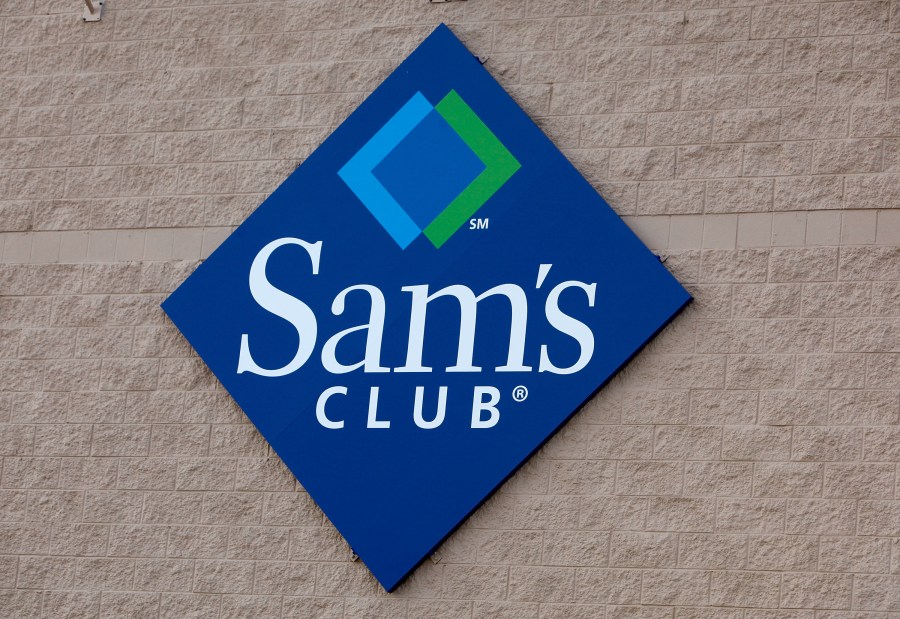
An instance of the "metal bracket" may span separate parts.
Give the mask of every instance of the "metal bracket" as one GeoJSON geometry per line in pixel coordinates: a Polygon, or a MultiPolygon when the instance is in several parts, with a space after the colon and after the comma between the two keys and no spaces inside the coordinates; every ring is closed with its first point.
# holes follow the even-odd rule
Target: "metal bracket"
{"type": "Polygon", "coordinates": [[[441,553],[436,551],[432,554],[430,558],[433,564],[437,564],[441,561],[443,557],[442,557],[441,553]]]}
{"type": "Polygon", "coordinates": [[[96,22],[101,21],[104,4],[104,0],[84,0],[85,4],[83,15],[83,22],[96,22]]]}

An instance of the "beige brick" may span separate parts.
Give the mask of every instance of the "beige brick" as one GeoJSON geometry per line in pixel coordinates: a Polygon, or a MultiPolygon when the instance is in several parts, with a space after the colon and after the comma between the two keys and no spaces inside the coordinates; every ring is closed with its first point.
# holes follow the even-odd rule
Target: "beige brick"
{"type": "Polygon", "coordinates": [[[867,314],[870,303],[871,293],[869,285],[861,283],[824,283],[820,284],[804,284],[803,289],[803,315],[808,316],[848,316],[856,314],[867,314]]]}
{"type": "Polygon", "coordinates": [[[149,449],[150,427],[145,425],[121,425],[103,424],[95,426],[92,441],[92,455],[106,456],[117,455],[129,456],[146,455],[149,449]]]}
{"type": "MultiPolygon", "coordinates": [[[[820,73],[817,78],[817,104],[823,105],[872,104],[880,103],[884,100],[886,93],[886,77],[882,72],[870,71],[831,71],[820,73]]],[[[879,113],[884,114],[886,106],[873,106],[869,108],[863,108],[860,112],[860,122],[866,123],[867,111],[875,114],[877,119],[879,113]]],[[[851,135],[860,135],[854,128],[856,120],[851,125],[851,135]]],[[[862,135],[871,135],[863,129],[862,135]]]]}
{"type": "Polygon", "coordinates": [[[824,492],[825,496],[845,498],[880,498],[890,493],[893,485],[894,464],[847,464],[830,464],[825,466],[824,483],[824,492]]]}
{"type": "Polygon", "coordinates": [[[166,545],[169,533],[166,527],[146,525],[125,525],[112,525],[109,529],[108,551],[110,556],[141,557],[153,557],[160,558],[166,555],[166,545]]]}
{"type": "Polygon", "coordinates": [[[105,592],[101,597],[101,616],[135,617],[152,615],[158,613],[159,603],[159,594],[146,592],[145,593],[115,592],[105,592]]]}
{"type": "Polygon", "coordinates": [[[710,573],[699,571],[675,570],[645,570],[643,575],[641,602],[647,604],[688,605],[705,605],[709,599],[710,581],[710,573]]]}
{"type": "Polygon", "coordinates": [[[797,357],[797,376],[796,383],[799,388],[809,389],[824,388],[860,388],[864,386],[866,370],[864,360],[860,355],[846,354],[837,354],[833,355],[813,355],[797,357]]]}
{"type": "Polygon", "coordinates": [[[668,247],[669,229],[670,219],[667,217],[645,216],[647,217],[628,217],[622,218],[625,222],[648,248],[658,250],[668,247]]]}
{"type": "Polygon", "coordinates": [[[631,604],[638,603],[641,599],[641,572],[637,570],[584,568],[576,570],[575,593],[575,601],[579,603],[598,603],[631,604]]]}
{"type": "Polygon", "coordinates": [[[652,214],[699,213],[703,212],[704,196],[704,183],[695,181],[669,181],[667,182],[641,183],[639,187],[638,198],[638,214],[652,214]]]}
{"type": "Polygon", "coordinates": [[[671,355],[661,370],[661,386],[668,388],[719,388],[723,386],[725,379],[725,358],[720,355],[671,355]]]}
{"type": "Polygon", "coordinates": [[[851,2],[838,2],[822,8],[819,27],[821,33],[826,35],[843,34],[868,34],[886,30],[888,23],[888,2],[877,1],[851,2]]]}
{"type": "Polygon", "coordinates": [[[176,490],[231,490],[234,486],[236,474],[235,469],[235,461],[227,459],[213,458],[206,458],[188,459],[179,459],[176,481],[176,490]]]}
{"type": "Polygon", "coordinates": [[[900,347],[898,331],[900,327],[897,320],[891,318],[871,319],[863,318],[851,323],[848,319],[841,319],[835,322],[835,350],[843,352],[896,352],[900,347]]]}
{"type": "MultiPolygon", "coordinates": [[[[749,90],[748,101],[750,105],[767,108],[785,106],[807,106],[816,104],[816,75],[812,73],[776,73],[772,74],[754,75],[749,78],[749,90]]],[[[776,114],[776,118],[780,120],[780,114],[776,114]]],[[[781,110],[769,110],[776,113],[781,110]]],[[[776,119],[775,126],[779,124],[776,119]]],[[[778,138],[776,134],[772,139],[778,138]]]]}
{"type": "Polygon", "coordinates": [[[444,569],[444,590],[446,596],[458,599],[495,599],[506,594],[508,579],[508,569],[503,567],[449,565],[444,569]]]}
{"type": "Polygon", "coordinates": [[[897,44],[898,36],[894,34],[879,34],[881,35],[862,36],[858,37],[854,50],[854,62],[856,66],[871,68],[895,68],[900,57],[897,51],[897,44]]]}
{"type": "Polygon", "coordinates": [[[583,79],[585,71],[585,63],[583,55],[570,52],[549,51],[545,52],[529,52],[522,55],[522,80],[527,83],[544,83],[577,81],[583,79]]]}
{"type": "MultiPolygon", "coordinates": [[[[277,597],[265,596],[225,596],[222,601],[222,613],[228,616],[239,616],[243,614],[255,616],[273,616],[280,611],[281,606],[280,601],[277,597]]],[[[370,602],[359,601],[355,604],[347,604],[347,616],[360,617],[366,614],[355,614],[355,610],[360,608],[367,612],[369,606],[374,607],[378,611],[380,606],[392,606],[388,604],[379,604],[378,599],[370,602]]],[[[375,614],[370,616],[387,616],[375,614]]]]}
{"type": "Polygon", "coordinates": [[[840,266],[839,279],[847,279],[854,277],[870,280],[892,280],[897,272],[900,272],[900,252],[895,248],[848,248],[842,251],[840,266]]]}
{"type": "Polygon", "coordinates": [[[591,495],[611,492],[613,488],[615,475],[615,467],[612,463],[595,461],[589,462],[569,461],[551,462],[550,481],[550,492],[554,494],[582,494],[591,495]]]}
{"type": "Polygon", "coordinates": [[[889,610],[894,611],[900,607],[900,600],[896,594],[898,582],[898,576],[860,576],[857,580],[857,588],[856,596],[860,607],[866,609],[889,610]]]}
{"type": "Polygon", "coordinates": [[[859,535],[896,535],[900,528],[900,510],[897,509],[896,504],[890,501],[861,501],[859,507],[859,535]]]}
{"type": "MultiPolygon", "coordinates": [[[[586,53],[586,79],[591,81],[598,80],[648,78],[650,71],[650,50],[642,47],[611,47],[586,53]]],[[[560,35],[561,40],[564,35],[560,35]]]]}
{"type": "Polygon", "coordinates": [[[822,491],[822,465],[810,463],[762,463],[755,467],[754,484],[754,493],[759,496],[782,497],[804,497],[819,496],[822,491]]]}
{"type": "Polygon", "coordinates": [[[771,352],[780,353],[820,353],[831,352],[832,348],[834,325],[831,320],[811,319],[774,319],[766,322],[766,349],[771,352]]]}
{"type": "Polygon", "coordinates": [[[742,106],[746,104],[748,81],[745,76],[718,76],[709,77],[685,78],[682,83],[682,89],[681,100],[683,109],[697,110],[702,109],[723,109],[742,106]]]}
{"type": "Polygon", "coordinates": [[[738,110],[724,110],[716,113],[713,123],[713,137],[715,142],[739,142],[770,141],[778,138],[781,121],[781,111],[769,109],[742,109],[738,110]]]}
{"type": "Polygon", "coordinates": [[[170,492],[155,492],[146,495],[144,503],[143,522],[157,524],[191,524],[199,521],[200,519],[203,496],[198,493],[170,492]]]}
{"type": "Polygon", "coordinates": [[[574,596],[575,570],[571,568],[547,567],[511,567],[509,573],[509,584],[508,595],[511,600],[531,602],[539,601],[560,602],[572,601],[574,596]]]}
{"type": "Polygon", "coordinates": [[[648,494],[676,494],[681,487],[682,473],[682,466],[677,463],[647,462],[621,462],[618,469],[617,486],[617,493],[637,495],[648,494]]]}
{"type": "Polygon", "coordinates": [[[763,570],[804,571],[812,571],[816,569],[818,554],[818,539],[812,536],[749,536],[749,546],[748,565],[750,569],[763,570]]]}
{"type": "Polygon", "coordinates": [[[742,156],[742,149],[740,145],[723,144],[719,145],[711,145],[679,147],[677,153],[676,175],[680,178],[709,178],[735,176],[739,174],[742,156]]]}
{"type": "Polygon", "coordinates": [[[768,251],[753,249],[739,249],[735,251],[709,250],[704,251],[701,256],[701,276],[703,281],[716,283],[727,282],[741,283],[765,281],[767,274],[768,251]]]}
{"type": "Polygon", "coordinates": [[[689,11],[685,13],[686,21],[684,35],[685,41],[698,42],[714,42],[747,39],[749,34],[750,9],[742,8],[714,10],[714,9],[689,11]]]}
{"type": "Polygon", "coordinates": [[[252,592],[253,574],[253,563],[244,561],[197,560],[195,564],[194,578],[195,578],[194,590],[199,592],[214,593],[228,592],[233,593],[248,593],[252,592]]]}
{"type": "Polygon", "coordinates": [[[713,572],[710,587],[710,602],[718,606],[728,606],[773,608],[778,606],[779,589],[781,582],[781,577],[778,573],[756,572],[713,572]]]}
{"type": "Polygon", "coordinates": [[[897,445],[894,441],[898,438],[898,431],[894,428],[868,428],[864,430],[865,450],[865,459],[877,461],[897,461],[900,456],[897,445]]]}
{"type": "Polygon", "coordinates": [[[897,310],[898,306],[896,302],[900,297],[900,285],[892,282],[884,282],[872,284],[872,315],[896,315],[900,314],[897,310]]]}
{"type": "Polygon", "coordinates": [[[736,355],[728,359],[725,384],[728,389],[779,389],[792,387],[794,383],[794,359],[784,355],[736,355]]]}
{"type": "Polygon", "coordinates": [[[677,109],[680,99],[681,85],[678,80],[641,80],[619,82],[616,99],[616,110],[623,112],[665,112],[677,109]]]}
{"type": "Polygon", "coordinates": [[[824,174],[867,172],[877,172],[881,170],[882,160],[882,144],[881,140],[865,139],[855,139],[853,140],[827,141],[819,141],[815,143],[813,162],[813,173],[824,174]]]}
{"type": "Polygon", "coordinates": [[[297,595],[311,595],[315,589],[316,570],[314,565],[305,563],[267,561],[257,563],[254,584],[254,592],[270,595],[274,594],[297,595]]]}
{"type": "MultiPolygon", "coordinates": [[[[698,215],[690,215],[686,216],[674,217],[670,220],[669,238],[668,247],[675,250],[692,249],[699,249],[702,243],[703,225],[703,218],[698,215]]],[[[684,203],[690,204],[689,199],[684,203]]]]}
{"type": "Polygon", "coordinates": [[[716,507],[716,527],[718,531],[730,533],[781,533],[785,531],[785,516],[786,504],[784,500],[776,499],[743,499],[726,498],[718,500],[716,507]]]}
{"type": "Polygon", "coordinates": [[[893,211],[879,211],[875,235],[875,242],[881,245],[895,245],[900,243],[898,230],[900,230],[900,219],[898,219],[897,213],[893,211]]]}
{"type": "Polygon", "coordinates": [[[646,519],[647,499],[634,497],[614,497],[588,497],[583,500],[579,523],[580,528],[594,530],[627,529],[642,529],[646,519]]]}
{"type": "Polygon", "coordinates": [[[573,497],[536,497],[523,495],[518,498],[515,510],[514,524],[517,528],[530,529],[550,529],[555,530],[576,528],[579,516],[579,501],[573,497]]]}
{"type": "Polygon", "coordinates": [[[751,424],[755,422],[758,398],[756,392],[729,390],[725,391],[709,390],[694,390],[691,397],[690,418],[692,423],[711,424],[715,423],[730,424],[751,424]]]}
{"type": "Polygon", "coordinates": [[[784,249],[772,249],[769,262],[770,276],[771,281],[826,281],[835,279],[837,274],[838,251],[834,248],[784,249]]]}
{"type": "Polygon", "coordinates": [[[819,211],[808,213],[806,219],[807,223],[805,241],[806,245],[820,246],[823,245],[837,245],[840,241],[840,224],[841,214],[836,212],[819,211]]]}
{"type": "Polygon", "coordinates": [[[601,82],[591,83],[568,83],[554,84],[551,89],[550,113],[555,115],[578,114],[601,114],[610,113],[614,110],[615,90],[609,83],[601,82]]]}
{"type": "MultiPolygon", "coordinates": [[[[848,535],[856,533],[856,502],[852,500],[794,499],[787,502],[787,508],[784,532],[788,534],[798,534],[848,535]]],[[[862,517],[860,523],[860,531],[862,534],[862,517]]]]}
{"type": "Polygon", "coordinates": [[[105,525],[85,524],[58,524],[53,527],[50,549],[53,554],[62,555],[87,556],[105,555],[109,528],[105,525]]]}
{"type": "Polygon", "coordinates": [[[193,526],[176,525],[168,527],[169,533],[168,540],[168,556],[180,558],[224,558],[227,550],[228,529],[223,527],[193,526]]]}
{"type": "Polygon", "coordinates": [[[818,28],[819,8],[812,5],[793,6],[755,7],[753,10],[750,36],[755,39],[801,37],[816,36],[818,28]]]}
{"type": "Polygon", "coordinates": [[[835,176],[799,176],[801,177],[781,178],[776,179],[775,183],[774,206],[775,210],[786,211],[832,209],[838,209],[842,207],[843,188],[843,178],[835,176]]]}
{"type": "Polygon", "coordinates": [[[675,151],[670,148],[660,148],[617,149],[612,152],[610,158],[610,175],[612,179],[631,180],[662,180],[674,178],[675,169],[675,151]]]}
{"type": "Polygon", "coordinates": [[[562,619],[566,618],[573,619],[587,619],[603,612],[603,608],[598,605],[590,605],[580,604],[576,605],[564,604],[542,604],[540,608],[540,615],[549,619],[562,619]]]}
{"type": "Polygon", "coordinates": [[[677,559],[677,537],[670,533],[613,532],[610,541],[610,557],[611,565],[618,567],[675,567],[677,559]]]}
{"type": "Polygon", "coordinates": [[[821,538],[819,560],[823,570],[835,572],[854,572],[885,573],[889,570],[890,547],[889,540],[881,538],[865,537],[825,537],[821,538]]]}
{"type": "Polygon", "coordinates": [[[689,533],[680,535],[679,548],[679,566],[694,569],[742,569],[746,567],[747,555],[747,540],[746,536],[697,533],[689,533]]]}
{"type": "Polygon", "coordinates": [[[736,215],[731,215],[723,214],[721,215],[707,215],[704,220],[702,244],[705,249],[732,249],[736,246],[738,219],[736,215]]]}
{"type": "Polygon", "coordinates": [[[811,106],[809,107],[790,107],[782,110],[781,137],[785,139],[811,139],[840,138],[847,137],[849,125],[849,106],[811,106]]]}
{"type": "Polygon", "coordinates": [[[744,149],[743,170],[744,175],[753,176],[781,176],[805,174],[810,171],[812,149],[810,144],[802,142],[770,142],[770,143],[747,144],[744,149]]]}
{"type": "Polygon", "coordinates": [[[567,17],[559,19],[556,24],[556,45],[563,49],[589,49],[606,47],[612,41],[616,39],[616,19],[604,16],[598,17],[583,16],[574,18],[567,17]]]}
{"type": "Polygon", "coordinates": [[[772,241],[772,216],[767,213],[747,213],[738,215],[737,244],[738,247],[768,247],[772,241]]]}
{"type": "Polygon", "coordinates": [[[23,557],[19,563],[19,570],[17,582],[21,588],[72,588],[75,580],[76,559],[72,558],[52,557],[23,557]]]}
{"type": "Polygon", "coordinates": [[[628,15],[618,19],[619,39],[622,44],[631,46],[640,45],[666,45],[680,42],[684,31],[684,15],[680,12],[668,12],[645,15],[628,15]]]}
{"type": "Polygon", "coordinates": [[[55,592],[45,592],[42,602],[44,613],[53,616],[97,616],[100,609],[100,592],[75,592],[57,591],[55,592]]]}
{"type": "Polygon", "coordinates": [[[654,457],[662,459],[680,460],[684,459],[711,460],[716,458],[719,454],[721,443],[721,432],[718,427],[710,426],[672,426],[657,428],[654,442],[654,457]]]}
{"type": "Polygon", "coordinates": [[[768,460],[778,461],[789,459],[791,444],[791,431],[788,427],[750,426],[748,427],[726,427],[723,434],[722,457],[726,459],[755,461],[768,460]]]}
{"type": "Polygon", "coordinates": [[[862,433],[856,429],[807,427],[808,428],[796,428],[793,435],[792,458],[796,460],[811,461],[826,461],[857,460],[862,450],[862,433]]]}
{"type": "Polygon", "coordinates": [[[825,574],[785,574],[783,582],[782,606],[789,608],[828,608],[837,609],[850,607],[852,580],[849,575],[825,574]]]}
{"type": "Polygon", "coordinates": [[[725,74],[746,73],[766,73],[780,71],[782,67],[783,45],[781,41],[744,41],[738,42],[723,43],[719,45],[718,54],[718,71],[725,74]]]}
{"type": "Polygon", "coordinates": [[[807,224],[807,213],[774,213],[772,216],[772,237],[771,242],[773,246],[801,246],[805,244],[805,236],[807,224]]]}
{"type": "Polygon", "coordinates": [[[84,496],[84,522],[139,523],[142,517],[143,497],[139,492],[115,491],[87,491],[84,496]]]}
{"type": "Polygon", "coordinates": [[[715,500],[710,498],[654,497],[650,499],[647,521],[647,527],[652,530],[664,530],[702,532],[714,530],[715,512],[715,500]]]}

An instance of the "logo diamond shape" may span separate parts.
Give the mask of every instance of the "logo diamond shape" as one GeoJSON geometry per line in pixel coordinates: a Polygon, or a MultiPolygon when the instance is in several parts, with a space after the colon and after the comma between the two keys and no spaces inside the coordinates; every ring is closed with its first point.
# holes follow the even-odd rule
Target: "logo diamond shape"
{"type": "MultiPolygon", "coordinates": [[[[441,25],[163,302],[165,312],[384,588],[393,590],[667,324],[692,298],[452,33],[441,25]],[[491,225],[486,229],[462,225],[476,213],[491,225]]],[[[334,568],[349,575],[363,566],[346,559],[334,568]]]]}
{"type": "Polygon", "coordinates": [[[515,158],[455,90],[451,90],[436,105],[432,105],[421,92],[416,92],[397,112],[339,171],[339,175],[398,245],[404,250],[422,232],[438,249],[502,187],[521,166],[515,158]],[[484,165],[483,171],[464,189],[429,223],[422,229],[376,177],[373,171],[433,110],[437,112],[465,143],[484,165]]]}

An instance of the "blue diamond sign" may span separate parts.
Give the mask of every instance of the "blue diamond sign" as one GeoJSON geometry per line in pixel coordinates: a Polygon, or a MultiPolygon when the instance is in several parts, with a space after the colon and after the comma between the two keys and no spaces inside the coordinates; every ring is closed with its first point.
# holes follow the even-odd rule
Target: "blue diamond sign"
{"type": "Polygon", "coordinates": [[[689,295],[445,25],[438,27],[163,304],[164,310],[382,585],[390,592],[690,301],[689,295]]]}

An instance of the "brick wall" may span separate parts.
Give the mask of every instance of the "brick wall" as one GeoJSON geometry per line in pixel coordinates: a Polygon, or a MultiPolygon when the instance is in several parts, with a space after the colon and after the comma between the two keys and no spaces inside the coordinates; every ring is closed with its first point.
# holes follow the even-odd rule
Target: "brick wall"
{"type": "Polygon", "coordinates": [[[243,4],[158,0],[110,0],[102,23],[84,25],[76,0],[0,0],[0,617],[469,617],[655,619],[886,619],[900,614],[900,1],[759,3],[747,0],[474,0],[432,6],[424,0],[300,0],[243,4]],[[393,595],[384,594],[157,307],[159,302],[441,21],[447,21],[628,222],[696,296],[696,302],[540,453],[393,595]]]}

